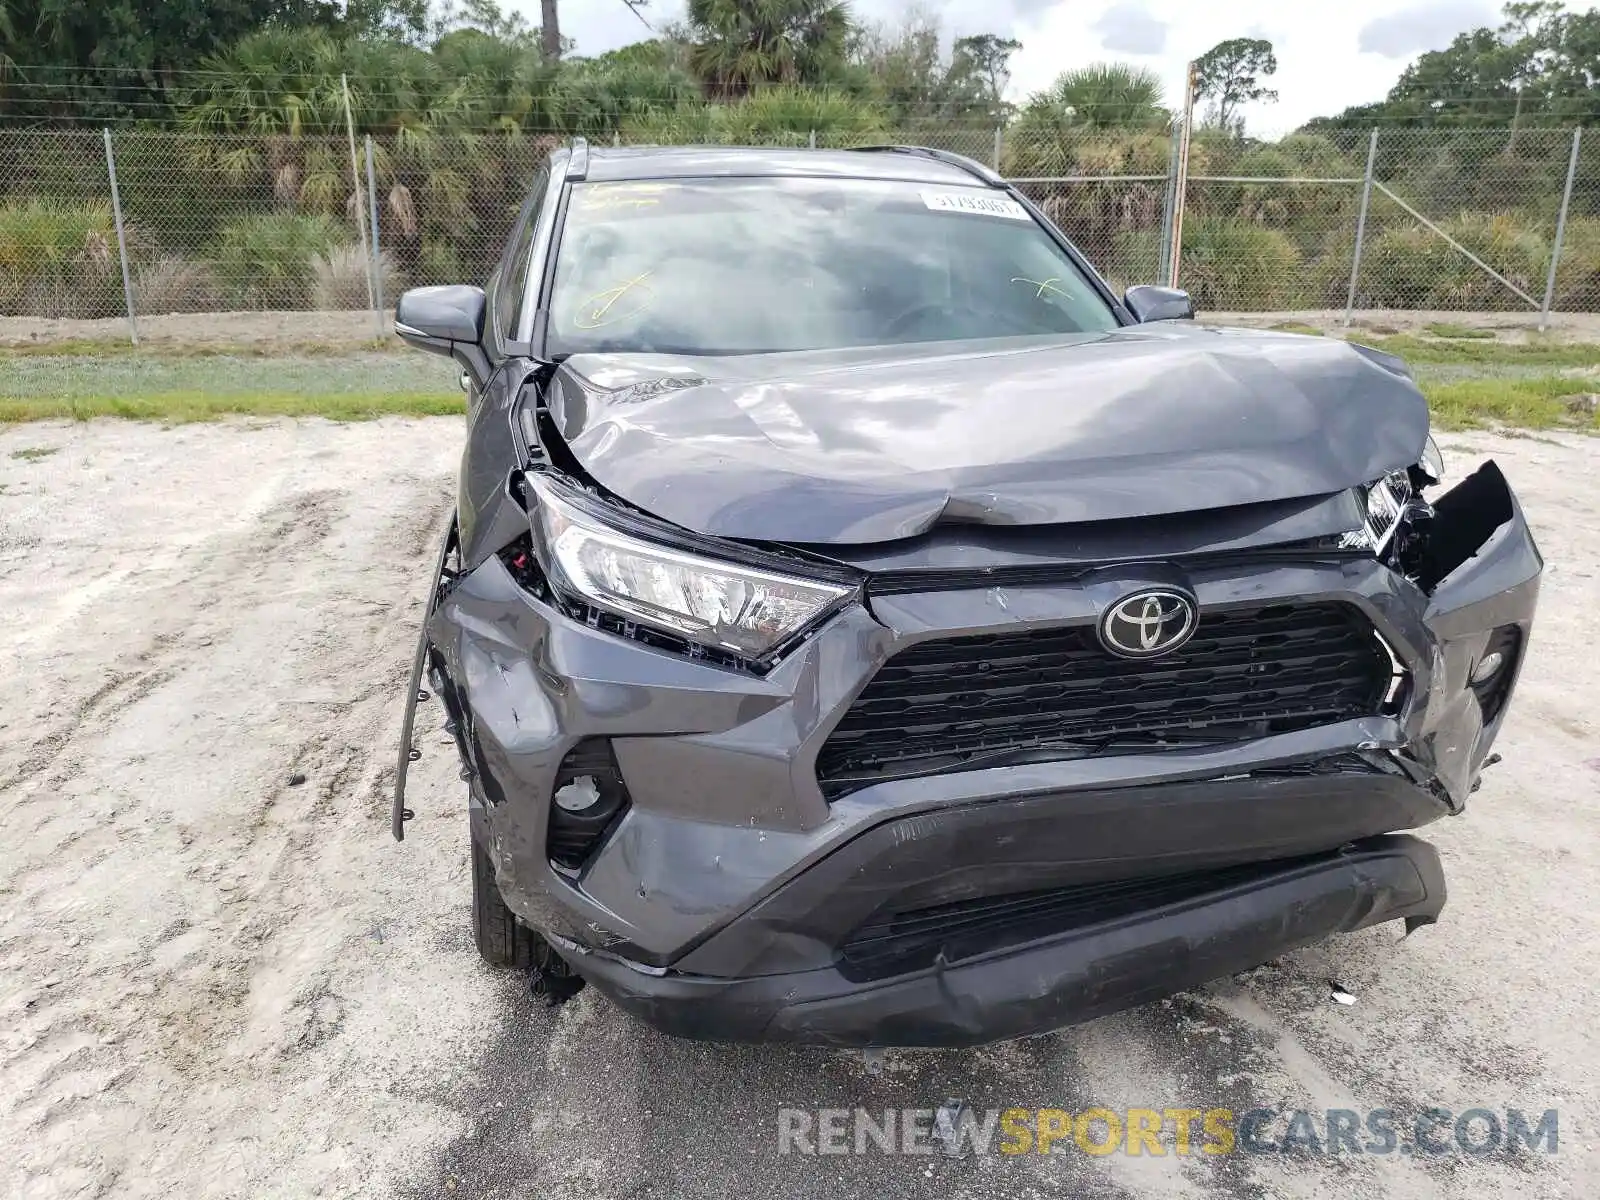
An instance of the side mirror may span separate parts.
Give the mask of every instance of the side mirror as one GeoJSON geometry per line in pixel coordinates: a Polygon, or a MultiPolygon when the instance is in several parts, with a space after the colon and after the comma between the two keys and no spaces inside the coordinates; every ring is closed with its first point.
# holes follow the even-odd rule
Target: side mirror
{"type": "Polygon", "coordinates": [[[1176,320],[1192,320],[1195,316],[1195,309],[1189,294],[1183,290],[1149,285],[1130,287],[1125,294],[1124,303],[1139,323],[1176,320]]]}
{"type": "Polygon", "coordinates": [[[453,357],[481,384],[486,381],[490,372],[487,356],[481,346],[485,311],[485,294],[482,288],[465,285],[414,287],[401,295],[396,308],[394,331],[406,343],[419,349],[453,357]]]}

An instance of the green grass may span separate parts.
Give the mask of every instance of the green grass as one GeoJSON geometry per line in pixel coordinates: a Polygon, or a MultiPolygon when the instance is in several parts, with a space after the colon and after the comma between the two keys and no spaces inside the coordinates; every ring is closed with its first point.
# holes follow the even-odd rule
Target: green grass
{"type": "Polygon", "coordinates": [[[0,395],[0,424],[52,419],[85,420],[99,416],[178,423],[209,420],[232,415],[318,417],[342,421],[365,420],[387,415],[421,416],[462,414],[464,407],[461,393],[350,392],[315,395],[269,391],[249,393],[216,393],[183,391],[153,393],[141,396],[96,396],[61,398],[19,398],[0,395]]]}
{"type": "Polygon", "coordinates": [[[60,451],[58,447],[26,447],[12,452],[11,458],[29,461],[36,461],[50,456],[60,451]]]}
{"type": "Polygon", "coordinates": [[[1324,331],[1308,324],[1292,321],[1275,323],[1269,327],[1273,331],[1299,334],[1311,336],[1325,336],[1324,331]]]}
{"type": "Polygon", "coordinates": [[[1435,338],[1467,340],[1496,340],[1496,334],[1493,330],[1467,326],[1446,322],[1437,322],[1424,326],[1426,332],[1435,338]]]}
{"type": "Polygon", "coordinates": [[[234,353],[188,354],[0,355],[0,421],[11,422],[51,418],[84,419],[101,415],[167,421],[205,420],[225,415],[323,416],[344,421],[386,415],[450,414],[463,412],[463,396],[456,379],[459,369],[447,360],[428,355],[349,350],[342,355],[279,354],[273,357],[234,353]]]}
{"type": "Polygon", "coordinates": [[[1534,429],[1560,428],[1600,433],[1600,414],[1572,411],[1565,399],[1589,391],[1583,380],[1560,376],[1540,376],[1523,378],[1465,379],[1421,382],[1439,429],[1468,429],[1502,425],[1534,429]]]}
{"type": "MultiPolygon", "coordinates": [[[[178,353],[130,348],[109,353],[97,342],[90,354],[56,343],[52,353],[0,351],[0,423],[109,416],[167,422],[190,422],[229,416],[319,416],[337,420],[360,420],[386,415],[451,415],[463,412],[463,396],[456,381],[459,369],[448,360],[416,353],[394,353],[372,347],[335,353],[329,348],[265,351],[196,349],[178,353]]],[[[1600,368],[1600,346],[1543,340],[1515,343],[1394,336],[1371,342],[1412,362],[1441,429],[1494,426],[1600,431],[1595,414],[1570,409],[1565,398],[1600,389],[1600,377],[1556,373],[1563,369],[1600,368]]],[[[23,460],[42,457],[50,451],[40,446],[12,452],[23,460]]]]}
{"type": "Polygon", "coordinates": [[[1584,343],[1564,343],[1551,340],[1535,340],[1519,343],[1474,340],[1458,341],[1434,341],[1407,335],[1383,338],[1353,338],[1360,342],[1399,356],[1414,364],[1451,364],[1517,367],[1600,367],[1600,345],[1584,343]]]}
{"type": "Polygon", "coordinates": [[[118,340],[74,339],[0,344],[0,365],[8,358],[44,357],[81,357],[143,359],[158,363],[174,360],[224,357],[280,359],[286,357],[338,358],[354,355],[379,353],[410,357],[419,353],[395,339],[369,339],[364,341],[332,343],[315,341],[244,343],[220,345],[176,345],[165,343],[134,345],[124,338],[118,340]]]}

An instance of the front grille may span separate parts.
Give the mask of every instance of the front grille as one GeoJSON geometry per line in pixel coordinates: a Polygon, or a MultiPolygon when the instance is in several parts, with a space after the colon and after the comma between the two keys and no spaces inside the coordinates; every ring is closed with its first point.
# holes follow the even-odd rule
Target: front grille
{"type": "Polygon", "coordinates": [[[830,798],[881,779],[994,764],[1016,754],[1060,758],[1102,752],[1228,742],[1302,729],[1377,712],[1394,673],[1390,657],[1360,610],[1337,602],[1205,613],[1190,641],[1176,652],[1155,659],[1130,661],[1104,651],[1092,627],[1055,628],[921,642],[894,656],[880,669],[824,744],[817,762],[819,783],[830,798]]]}
{"type": "Polygon", "coordinates": [[[864,981],[926,968],[941,960],[949,963],[1198,898],[1262,880],[1307,860],[1286,860],[1152,878],[1095,883],[970,900],[878,914],[855,931],[840,949],[840,971],[850,979],[864,981]]]}

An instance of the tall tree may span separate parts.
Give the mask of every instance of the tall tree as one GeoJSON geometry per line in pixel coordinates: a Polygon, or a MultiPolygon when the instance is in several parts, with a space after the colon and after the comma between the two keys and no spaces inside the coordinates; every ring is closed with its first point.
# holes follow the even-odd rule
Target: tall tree
{"type": "Polygon", "coordinates": [[[541,0],[541,48],[546,59],[553,62],[560,59],[562,47],[557,6],[557,0],[541,0]]]}
{"type": "Polygon", "coordinates": [[[694,44],[691,60],[697,73],[714,93],[729,94],[763,83],[824,84],[843,66],[850,36],[855,30],[847,0],[688,0],[687,25],[694,44]]]}
{"type": "Polygon", "coordinates": [[[983,82],[993,118],[998,121],[1004,117],[1007,107],[1003,96],[1010,79],[1010,61],[1012,56],[1023,47],[1020,41],[988,33],[958,38],[954,44],[954,69],[960,72],[969,73],[983,82]]]}
{"type": "Polygon", "coordinates": [[[1310,122],[1312,128],[1369,127],[1373,124],[1497,128],[1525,126],[1533,118],[1546,125],[1591,124],[1600,116],[1600,12],[1568,13],[1558,3],[1507,3],[1499,26],[1474,28],[1457,36],[1447,48],[1422,54],[1406,68],[1384,101],[1349,109],[1339,115],[1310,122]]]}
{"type": "Polygon", "coordinates": [[[1211,101],[1210,118],[1215,125],[1228,131],[1242,130],[1242,120],[1238,119],[1238,106],[1253,101],[1277,101],[1278,93],[1260,81],[1276,73],[1277,62],[1271,42],[1263,39],[1235,38],[1220,43],[1195,60],[1197,96],[1211,101]]]}

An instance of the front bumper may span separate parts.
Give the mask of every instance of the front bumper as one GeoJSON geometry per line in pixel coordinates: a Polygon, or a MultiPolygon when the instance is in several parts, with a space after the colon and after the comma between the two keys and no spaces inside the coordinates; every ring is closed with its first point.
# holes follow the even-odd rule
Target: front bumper
{"type": "Polygon", "coordinates": [[[1430,595],[1371,559],[1115,567],[1074,585],[902,594],[843,611],[763,678],[696,662],[582,624],[531,597],[493,556],[454,583],[425,625],[429,672],[451,716],[470,779],[474,836],[489,850],[506,903],[624,1006],[677,1031],[830,1040],[978,1041],[1035,1031],[1233,970],[1327,933],[1402,916],[1432,918],[1443,898],[1435,858],[1419,842],[1385,850],[1369,871],[1343,859],[1237,896],[1096,933],[1084,928],[939,973],[840,989],[834,977],[843,943],[876,914],[994,896],[1300,860],[1425,824],[1462,807],[1503,718],[1504,704],[1487,720],[1467,680],[1496,630],[1515,627],[1526,647],[1541,561],[1516,503],[1496,473],[1452,513],[1460,561],[1443,563],[1430,595]],[[903,647],[928,638],[1091,622],[1110,597],[1178,577],[1205,609],[1329,599],[1360,608],[1406,671],[1406,697],[1392,712],[1235,744],[964,771],[869,786],[828,802],[816,783],[817,750],[877,668],[903,647]],[[553,787],[563,758],[585,739],[606,739],[629,791],[629,805],[578,871],[554,867],[547,842],[553,787]],[[1306,762],[1333,766],[1306,775],[1279,769],[1306,762]]]}
{"type": "Polygon", "coordinates": [[[965,1046],[1042,1033],[1131,1007],[1251,967],[1330,935],[1402,918],[1412,925],[1436,920],[1447,894],[1435,848],[1412,837],[1375,838],[1308,863],[1296,864],[1241,886],[984,956],[876,981],[853,981],[834,966],[805,972],[732,979],[677,973],[655,977],[596,954],[571,954],[571,964],[624,1010],[675,1036],[718,1041],[788,1041],[854,1046],[965,1046]]]}

